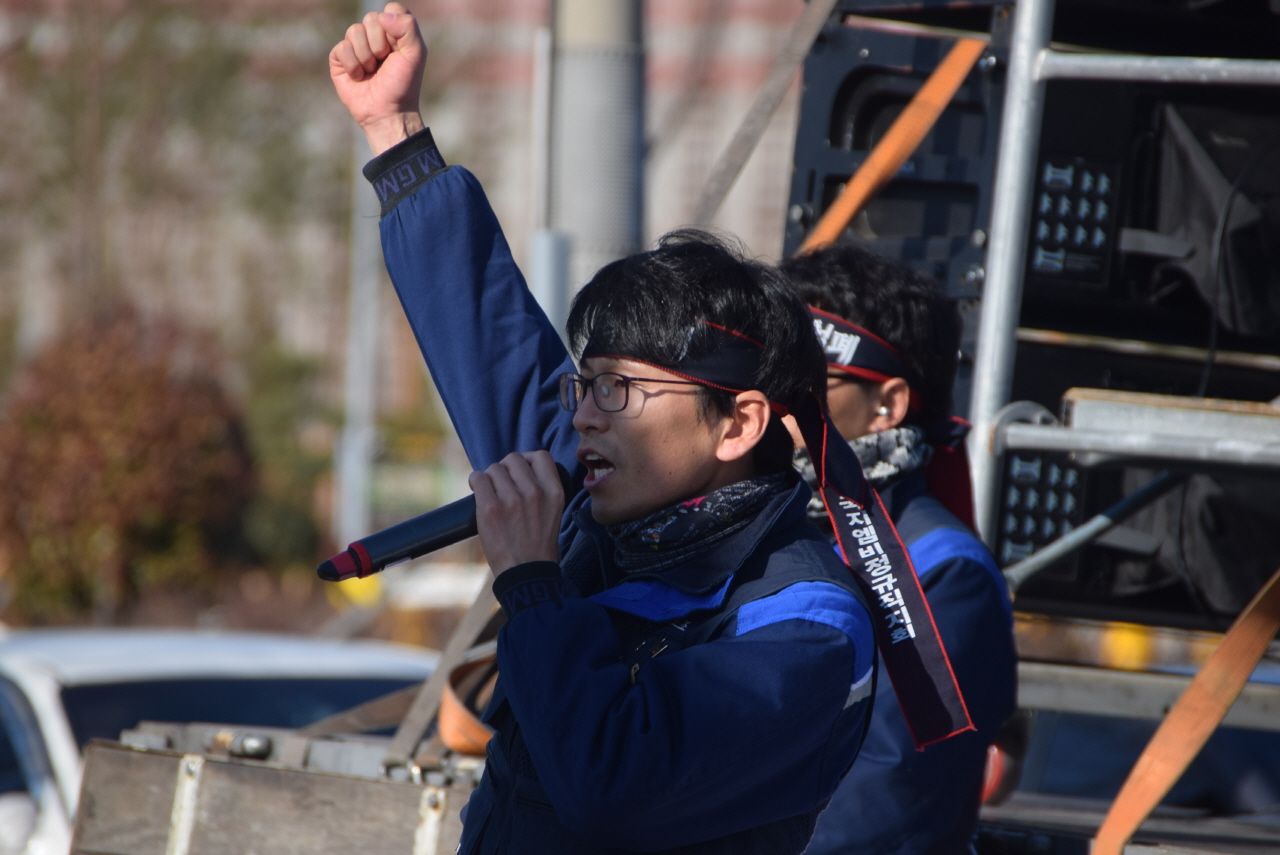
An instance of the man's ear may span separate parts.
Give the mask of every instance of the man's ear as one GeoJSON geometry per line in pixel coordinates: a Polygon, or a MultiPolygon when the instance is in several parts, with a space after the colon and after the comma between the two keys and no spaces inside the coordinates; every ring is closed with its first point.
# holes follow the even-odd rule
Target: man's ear
{"type": "Polygon", "coordinates": [[[900,377],[890,379],[874,387],[877,391],[872,402],[878,413],[869,426],[870,432],[875,433],[891,429],[900,425],[907,415],[910,401],[910,389],[905,379],[900,377]]]}
{"type": "Polygon", "coordinates": [[[746,458],[763,437],[771,416],[771,412],[768,400],[763,393],[757,390],[750,390],[737,394],[733,412],[723,421],[723,433],[716,452],[717,458],[725,463],[746,458]]]}

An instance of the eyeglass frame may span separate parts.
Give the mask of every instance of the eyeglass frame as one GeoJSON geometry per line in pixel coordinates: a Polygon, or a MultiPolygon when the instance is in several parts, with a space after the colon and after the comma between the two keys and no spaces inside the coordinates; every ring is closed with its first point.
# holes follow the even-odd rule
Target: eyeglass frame
{"type": "Polygon", "coordinates": [[[577,390],[583,386],[589,388],[594,404],[601,412],[612,413],[620,412],[626,409],[629,403],[629,394],[632,382],[649,382],[706,387],[702,382],[662,378],[650,378],[629,376],[616,372],[601,372],[589,378],[577,372],[564,372],[558,376],[558,396],[561,407],[568,412],[576,412],[585,398],[586,394],[578,394],[577,390]],[[601,405],[597,392],[596,381],[607,375],[622,379],[622,405],[614,409],[609,409],[601,405]],[[570,385],[575,387],[574,399],[577,403],[572,408],[567,405],[566,387],[570,385]]]}

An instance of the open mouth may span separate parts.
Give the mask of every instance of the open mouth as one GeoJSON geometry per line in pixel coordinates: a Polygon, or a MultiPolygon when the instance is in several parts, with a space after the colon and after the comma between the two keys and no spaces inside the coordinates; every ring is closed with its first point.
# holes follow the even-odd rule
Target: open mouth
{"type": "Polygon", "coordinates": [[[602,482],[615,471],[614,464],[600,455],[593,452],[589,452],[581,456],[581,461],[587,469],[587,474],[584,480],[584,487],[589,490],[602,482]]]}

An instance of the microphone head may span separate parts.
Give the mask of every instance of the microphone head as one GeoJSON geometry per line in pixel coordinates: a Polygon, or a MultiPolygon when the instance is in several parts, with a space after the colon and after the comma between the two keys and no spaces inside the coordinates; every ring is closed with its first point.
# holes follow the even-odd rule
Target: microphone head
{"type": "Polygon", "coordinates": [[[359,568],[356,561],[349,551],[344,551],[321,563],[317,568],[317,576],[324,581],[336,582],[359,577],[359,568]]]}

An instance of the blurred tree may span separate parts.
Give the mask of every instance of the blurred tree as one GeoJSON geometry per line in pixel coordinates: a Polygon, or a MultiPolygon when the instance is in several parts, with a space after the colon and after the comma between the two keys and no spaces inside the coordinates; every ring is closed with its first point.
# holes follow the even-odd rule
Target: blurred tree
{"type": "Polygon", "coordinates": [[[147,0],[70,0],[29,14],[25,36],[11,46],[5,67],[14,88],[26,96],[16,101],[10,135],[17,144],[12,153],[25,161],[27,181],[11,183],[10,202],[19,204],[46,229],[56,229],[64,243],[57,271],[71,297],[65,308],[71,313],[99,310],[114,298],[118,280],[106,231],[109,215],[118,212],[125,197],[148,201],[177,193],[194,202],[208,174],[189,142],[185,159],[164,156],[175,135],[198,136],[215,145],[238,124],[232,92],[244,55],[222,37],[215,23],[217,11],[201,4],[147,0]]]}
{"type": "Polygon", "coordinates": [[[319,363],[282,350],[274,341],[257,346],[245,361],[250,375],[250,390],[246,404],[246,419],[250,442],[259,465],[257,491],[245,513],[244,534],[248,544],[260,560],[274,570],[303,569],[310,578],[317,558],[319,533],[314,518],[313,495],[317,479],[329,469],[333,414],[320,405],[315,391],[319,363]],[[308,443],[309,435],[320,433],[321,441],[308,443]]]}
{"type": "Polygon", "coordinates": [[[92,618],[108,623],[145,589],[172,583],[205,590],[236,544],[241,516],[255,481],[239,415],[218,381],[219,354],[211,339],[169,322],[144,323],[135,311],[120,309],[81,322],[33,359],[17,374],[0,430],[0,522],[0,577],[12,597],[10,613],[36,623],[92,618]]]}
{"type": "MultiPolygon", "coordinates": [[[[30,491],[1,500],[12,512],[0,548],[8,551],[13,604],[44,620],[67,619],[91,609],[110,616],[152,579],[204,579],[194,568],[222,566],[232,544],[239,559],[277,571],[312,563],[317,546],[313,493],[317,477],[328,465],[331,414],[319,401],[333,392],[346,284],[351,132],[349,119],[333,97],[324,61],[329,47],[359,10],[358,0],[78,0],[0,0],[0,99],[5,103],[0,162],[0,396],[17,373],[45,372],[0,403],[10,433],[22,419],[52,417],[18,413],[35,381],[47,403],[87,394],[73,371],[21,367],[39,353],[42,363],[77,337],[68,331],[126,300],[148,316],[183,318],[216,336],[234,362],[227,373],[246,413],[233,421],[241,455],[247,447],[257,463],[252,496],[238,494],[235,533],[213,538],[204,512],[151,526],[124,514],[104,522],[103,511],[78,522],[78,538],[43,537],[32,526],[52,525],[49,511],[21,505],[37,499],[30,491]],[[49,591],[23,572],[34,557],[61,550],[49,591]],[[105,524],[120,542],[99,536],[104,558],[94,565],[82,542],[105,524]],[[191,575],[175,566],[190,558],[191,575]]],[[[73,455],[87,426],[65,420],[56,427],[72,439],[27,435],[49,455],[73,455]]],[[[117,393],[138,384],[124,380],[134,363],[113,365],[114,351],[100,350],[101,370],[117,393]]],[[[87,506],[42,497],[58,506],[57,524],[66,528],[87,506]]],[[[179,478],[203,477],[193,469],[172,470],[171,494],[179,478]]],[[[214,510],[194,486],[186,501],[214,510]]],[[[174,332],[176,353],[192,346],[174,332]]],[[[170,334],[149,329],[148,341],[170,334]]]]}
{"type": "Polygon", "coordinates": [[[220,328],[223,341],[239,351],[235,328],[253,308],[243,293],[255,289],[272,296],[266,303],[286,301],[324,305],[331,291],[341,292],[349,198],[348,182],[350,133],[330,90],[323,62],[329,46],[359,5],[352,0],[230,0],[213,4],[189,0],[62,0],[58,3],[0,0],[0,90],[7,112],[0,129],[0,275],[15,286],[0,304],[0,315],[17,314],[16,344],[24,358],[47,335],[124,297],[152,313],[156,308],[220,328]],[[38,287],[35,298],[14,298],[38,287]]]}
{"type": "MultiPolygon", "coordinates": [[[[243,408],[243,442],[254,461],[254,486],[234,537],[212,538],[197,527],[153,527],[150,540],[136,533],[94,541],[108,557],[93,565],[84,546],[92,533],[25,541],[50,513],[22,507],[35,493],[5,498],[10,521],[0,540],[0,566],[18,606],[45,621],[89,613],[119,616],[138,586],[165,575],[196,580],[165,569],[159,556],[198,555],[192,565],[226,566],[221,550],[234,542],[238,560],[274,576],[312,579],[321,535],[316,510],[323,507],[340,390],[348,280],[353,126],[333,94],[326,67],[327,51],[360,12],[359,0],[0,0],[0,152],[0,416],[12,432],[26,392],[6,391],[28,362],[75,339],[64,331],[126,300],[147,317],[176,317],[215,336],[229,358],[228,383],[243,408]],[[59,548],[68,554],[47,590],[24,570],[32,564],[31,548],[46,558],[59,548]]],[[[456,73],[478,74],[492,65],[493,41],[473,26],[462,40],[443,24],[432,26],[434,66],[426,98],[440,99],[456,73]]],[[[434,454],[434,424],[426,429],[397,409],[393,445],[434,454]]],[[[509,131],[484,121],[494,147],[511,144],[509,131]]],[[[34,442],[51,455],[60,441],[36,432],[34,442]]],[[[58,524],[68,526],[80,507],[59,506],[58,524]]],[[[446,10],[430,2],[410,4],[443,20],[446,10]]],[[[55,370],[48,370],[39,382],[52,401],[55,370]]],[[[123,371],[104,350],[101,372],[123,371]]],[[[83,395],[78,385],[56,394],[83,395]]],[[[76,372],[61,370],[72,387],[76,372]]]]}

